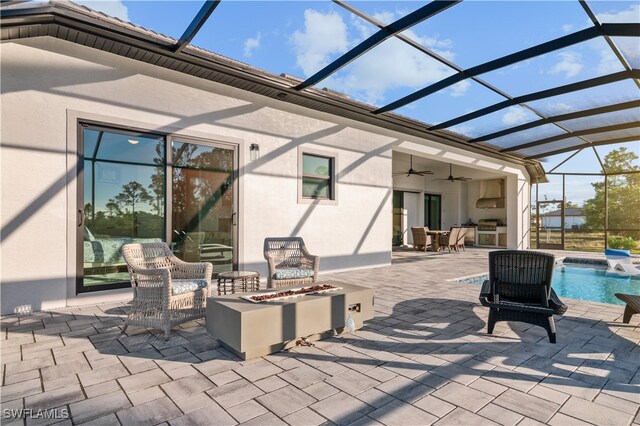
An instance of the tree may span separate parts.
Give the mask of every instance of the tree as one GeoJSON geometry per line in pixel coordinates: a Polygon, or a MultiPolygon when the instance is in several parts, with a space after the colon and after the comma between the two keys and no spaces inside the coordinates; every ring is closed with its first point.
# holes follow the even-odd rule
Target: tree
{"type": "Polygon", "coordinates": [[[165,193],[164,156],[164,141],[159,141],[155,147],[156,156],[153,160],[156,165],[154,173],[151,176],[151,183],[148,188],[150,189],[155,196],[155,209],[157,217],[164,217],[164,208],[163,202],[165,193]]]}
{"type": "Polygon", "coordinates": [[[86,203],[84,207],[84,213],[86,218],[93,219],[94,214],[93,205],[90,203],[86,203]]]}
{"type": "Polygon", "coordinates": [[[136,211],[136,205],[142,202],[149,203],[153,202],[153,199],[143,185],[136,181],[132,181],[123,186],[122,192],[114,197],[117,202],[125,206],[131,206],[131,213],[133,221],[133,235],[138,236],[138,227],[136,211]]]}
{"type": "MultiPolygon", "coordinates": [[[[572,208],[579,208],[581,207],[577,204],[571,201],[565,201],[564,203],[564,207],[565,209],[572,208]]],[[[556,207],[557,209],[561,209],[563,203],[559,203],[556,207]]]]}
{"type": "Polygon", "coordinates": [[[132,181],[123,186],[122,192],[115,196],[115,201],[125,206],[131,206],[131,212],[135,217],[135,208],[137,203],[145,202],[149,203],[153,201],[153,199],[143,185],[136,181],[132,181]]]}
{"type": "Polygon", "coordinates": [[[118,202],[112,198],[110,198],[106,204],[105,207],[107,208],[108,212],[108,216],[113,218],[114,217],[122,215],[122,212],[120,206],[118,202]]]}
{"type": "MultiPolygon", "coordinates": [[[[636,173],[612,175],[607,176],[608,214],[608,229],[640,229],[640,174],[636,173]]],[[[594,197],[586,201],[584,207],[586,219],[585,228],[597,230],[605,228],[605,181],[591,183],[595,191],[594,197]]],[[[609,173],[616,173],[640,170],[634,163],[638,158],[637,154],[623,147],[612,151],[604,159],[605,170],[609,173]]]]}

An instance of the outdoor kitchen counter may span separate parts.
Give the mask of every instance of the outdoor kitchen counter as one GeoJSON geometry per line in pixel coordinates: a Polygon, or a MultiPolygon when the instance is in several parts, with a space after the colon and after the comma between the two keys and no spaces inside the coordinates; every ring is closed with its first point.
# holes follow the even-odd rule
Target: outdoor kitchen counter
{"type": "Polygon", "coordinates": [[[483,247],[489,247],[502,248],[506,247],[507,243],[507,226],[496,226],[494,230],[482,229],[482,230],[478,228],[476,232],[476,246],[483,247]]]}
{"type": "Polygon", "coordinates": [[[329,284],[342,289],[319,294],[308,294],[282,300],[253,303],[241,298],[245,296],[304,287],[296,286],[262,290],[257,292],[209,297],[207,301],[206,316],[206,331],[237,355],[245,359],[249,359],[269,354],[295,345],[295,341],[302,337],[313,340],[329,337],[335,333],[342,333],[345,329],[345,321],[351,314],[357,330],[363,326],[363,321],[373,318],[373,289],[336,281],[324,281],[311,284],[316,285],[329,284]]]}

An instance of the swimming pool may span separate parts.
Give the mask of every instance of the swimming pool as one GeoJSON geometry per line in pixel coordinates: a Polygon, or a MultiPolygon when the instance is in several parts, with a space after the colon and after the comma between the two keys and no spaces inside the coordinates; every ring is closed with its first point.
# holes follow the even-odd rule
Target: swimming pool
{"type": "MultiPolygon", "coordinates": [[[[563,297],[614,304],[624,305],[624,303],[615,297],[615,293],[640,294],[640,276],[632,277],[623,277],[613,274],[607,274],[605,268],[599,268],[592,265],[588,266],[566,264],[555,268],[551,285],[559,297],[563,297]]],[[[459,281],[480,285],[487,279],[489,275],[485,275],[459,281]]]]}

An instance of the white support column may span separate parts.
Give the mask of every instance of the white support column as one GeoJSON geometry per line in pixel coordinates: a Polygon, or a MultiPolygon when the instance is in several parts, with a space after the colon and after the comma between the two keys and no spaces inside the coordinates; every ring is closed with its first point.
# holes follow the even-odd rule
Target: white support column
{"type": "Polygon", "coordinates": [[[530,211],[530,187],[528,178],[521,173],[507,175],[506,186],[506,202],[508,231],[507,240],[507,247],[510,249],[530,249],[529,241],[530,211]]]}

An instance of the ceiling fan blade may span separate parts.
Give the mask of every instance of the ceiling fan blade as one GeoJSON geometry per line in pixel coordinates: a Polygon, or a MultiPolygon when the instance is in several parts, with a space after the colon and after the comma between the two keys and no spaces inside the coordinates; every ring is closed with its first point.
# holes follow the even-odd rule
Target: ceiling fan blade
{"type": "Polygon", "coordinates": [[[415,171],[415,173],[423,175],[430,174],[428,175],[433,174],[433,172],[428,170],[424,170],[426,171],[415,171]]]}
{"type": "Polygon", "coordinates": [[[466,181],[471,180],[471,178],[461,177],[463,176],[455,177],[453,176],[452,171],[452,163],[449,164],[449,169],[450,173],[448,177],[446,178],[437,179],[435,180],[442,181],[447,181],[451,182],[458,181],[466,181]]]}

